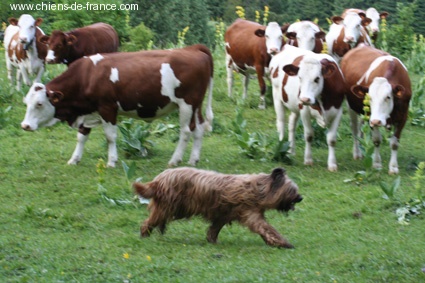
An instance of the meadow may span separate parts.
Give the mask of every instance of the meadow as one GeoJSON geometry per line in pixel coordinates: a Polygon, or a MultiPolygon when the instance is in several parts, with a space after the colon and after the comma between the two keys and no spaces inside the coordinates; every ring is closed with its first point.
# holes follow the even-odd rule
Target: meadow
{"type": "MultiPolygon", "coordinates": [[[[425,159],[424,142],[425,132],[423,127],[413,126],[410,119],[403,132],[399,151],[400,183],[393,195],[385,195],[380,184],[393,185],[397,177],[387,175],[390,149],[387,141],[381,148],[384,170],[371,174],[362,161],[352,159],[352,140],[346,108],[338,134],[337,150],[338,172],[327,172],[327,147],[323,137],[323,130],[318,132],[313,154],[314,166],[303,166],[303,143],[301,124],[298,129],[297,154],[289,161],[274,161],[262,146],[250,157],[241,148],[233,132],[241,116],[246,124],[243,130],[255,137],[261,136],[267,145],[276,141],[275,115],[269,92],[266,111],[257,109],[259,98],[256,80],[251,80],[249,96],[245,102],[240,99],[242,84],[236,75],[236,90],[233,98],[227,97],[227,91],[223,52],[219,49],[215,54],[214,97],[213,108],[215,116],[213,132],[205,135],[200,161],[196,167],[228,173],[248,173],[271,172],[274,167],[284,167],[291,179],[297,183],[304,198],[288,216],[272,210],[266,214],[269,222],[296,247],[292,250],[268,247],[260,237],[237,223],[224,227],[215,246],[206,241],[207,224],[201,218],[171,222],[165,235],[154,232],[150,238],[139,238],[140,223],[149,215],[145,204],[139,203],[131,188],[131,183],[137,178],[143,181],[149,181],[165,169],[175,147],[178,135],[177,113],[152,123],[151,130],[167,125],[165,132],[151,134],[147,139],[152,142],[146,157],[137,157],[126,154],[122,135],[119,136],[119,162],[117,168],[103,168],[107,153],[103,130],[99,128],[93,129],[81,162],[75,167],[66,164],[76,144],[76,130],[63,123],[33,132],[24,132],[19,126],[25,114],[25,106],[21,100],[29,87],[18,92],[8,84],[3,55],[0,60],[0,138],[1,142],[0,159],[0,282],[336,282],[421,282],[425,280],[425,263],[424,242],[425,228],[423,215],[406,215],[408,222],[398,221],[396,210],[407,206],[414,199],[421,199],[425,182],[417,168],[418,164],[425,159]]],[[[47,82],[64,70],[64,66],[49,65],[42,81],[47,82]]],[[[189,159],[190,143],[183,162],[189,159]]]]}

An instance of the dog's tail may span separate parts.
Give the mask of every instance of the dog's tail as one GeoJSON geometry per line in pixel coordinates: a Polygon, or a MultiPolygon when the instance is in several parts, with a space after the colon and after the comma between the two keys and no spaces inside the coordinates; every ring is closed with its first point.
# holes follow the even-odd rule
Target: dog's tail
{"type": "Polygon", "coordinates": [[[149,199],[154,197],[155,195],[155,191],[151,183],[144,184],[136,182],[132,184],[135,191],[135,193],[144,198],[145,198],[149,199]]]}

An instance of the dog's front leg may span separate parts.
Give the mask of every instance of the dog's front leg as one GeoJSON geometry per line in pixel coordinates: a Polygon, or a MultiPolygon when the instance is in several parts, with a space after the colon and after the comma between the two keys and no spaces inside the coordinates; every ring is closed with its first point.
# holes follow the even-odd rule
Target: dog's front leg
{"type": "Polygon", "coordinates": [[[277,247],[290,248],[294,248],[294,246],[288,242],[285,238],[282,237],[276,229],[266,222],[264,218],[259,216],[254,218],[252,215],[250,217],[244,220],[241,220],[241,223],[245,225],[253,232],[258,234],[262,237],[266,244],[272,246],[277,247]]]}
{"type": "Polygon", "coordinates": [[[225,224],[224,222],[215,220],[217,221],[213,221],[207,233],[207,241],[211,243],[217,243],[217,241],[218,235],[221,230],[225,224]]]}

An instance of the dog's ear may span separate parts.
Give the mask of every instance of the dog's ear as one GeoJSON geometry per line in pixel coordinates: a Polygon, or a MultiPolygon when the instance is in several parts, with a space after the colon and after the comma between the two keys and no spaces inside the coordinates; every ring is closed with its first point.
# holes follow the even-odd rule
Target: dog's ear
{"type": "Polygon", "coordinates": [[[271,174],[272,180],[271,188],[273,191],[280,187],[284,183],[285,179],[285,173],[287,171],[283,168],[275,168],[272,172],[271,174]]]}

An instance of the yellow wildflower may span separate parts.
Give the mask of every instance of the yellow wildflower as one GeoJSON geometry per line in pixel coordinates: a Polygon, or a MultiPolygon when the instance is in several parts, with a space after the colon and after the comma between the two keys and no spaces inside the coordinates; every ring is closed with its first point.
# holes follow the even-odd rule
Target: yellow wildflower
{"type": "Polygon", "coordinates": [[[129,257],[130,257],[128,253],[124,253],[123,256],[124,259],[129,259],[129,257]]]}

